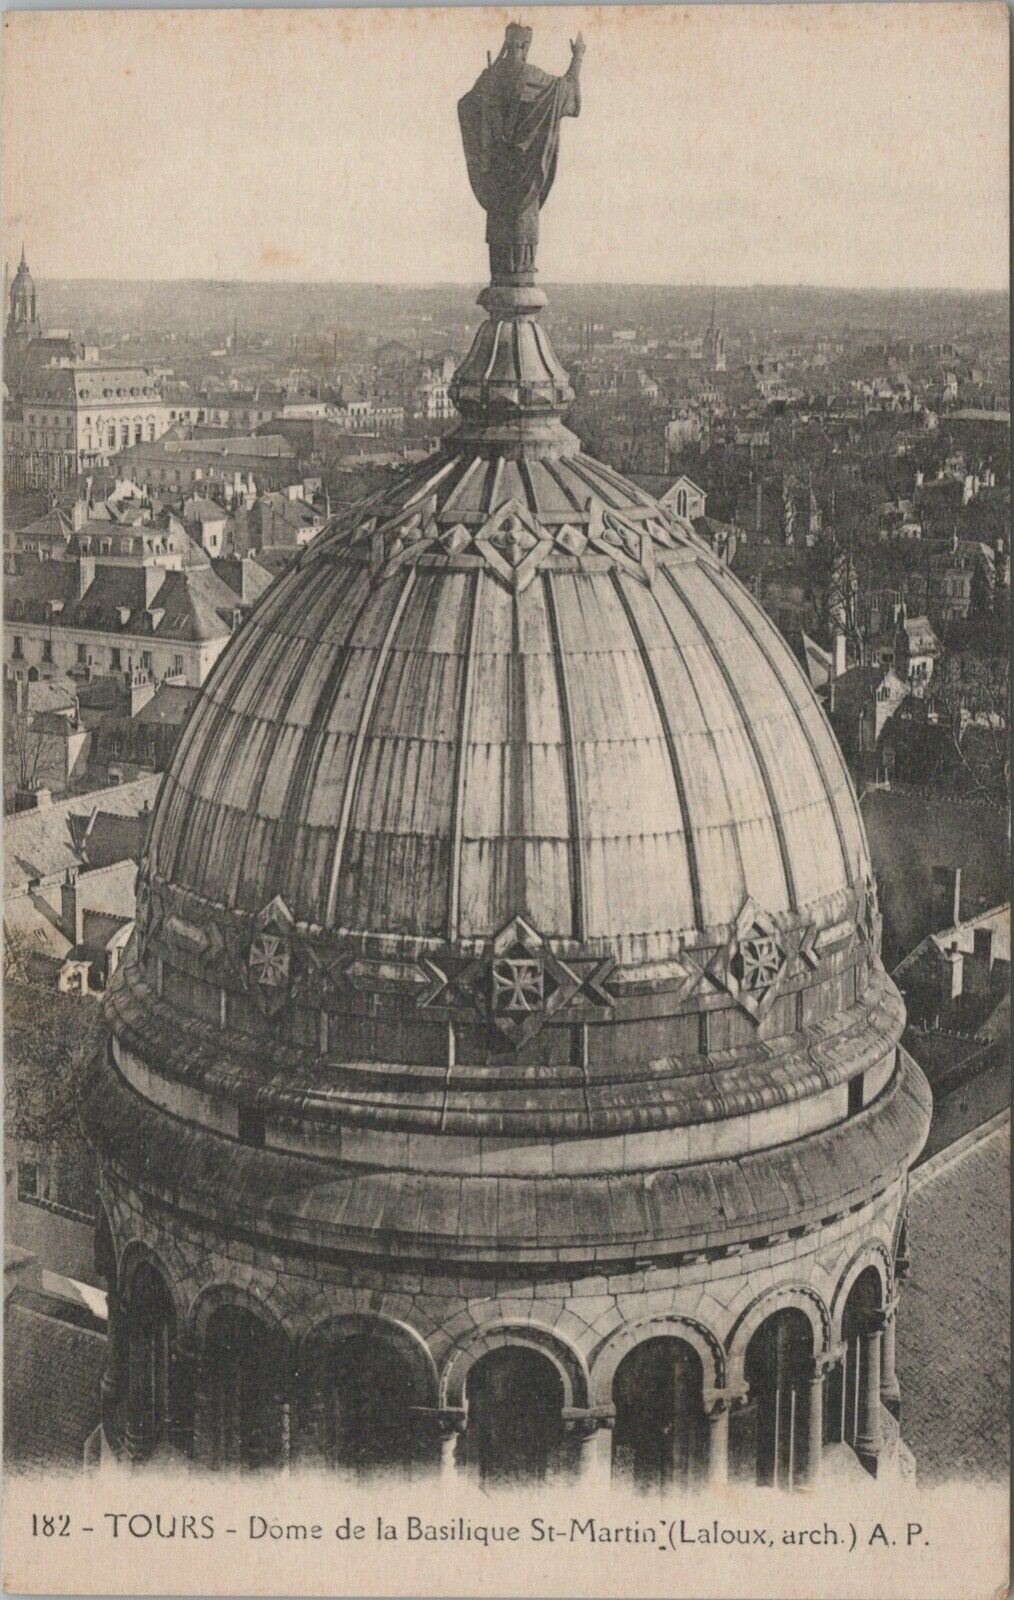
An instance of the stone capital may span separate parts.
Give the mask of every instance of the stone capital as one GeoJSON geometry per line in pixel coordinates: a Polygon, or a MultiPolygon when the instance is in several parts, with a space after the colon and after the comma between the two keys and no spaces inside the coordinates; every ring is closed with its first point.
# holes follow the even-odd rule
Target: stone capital
{"type": "Polygon", "coordinates": [[[713,1420],[728,1412],[740,1409],[749,1403],[750,1395],[747,1386],[726,1388],[705,1389],[703,1397],[703,1407],[708,1420],[713,1420]]]}

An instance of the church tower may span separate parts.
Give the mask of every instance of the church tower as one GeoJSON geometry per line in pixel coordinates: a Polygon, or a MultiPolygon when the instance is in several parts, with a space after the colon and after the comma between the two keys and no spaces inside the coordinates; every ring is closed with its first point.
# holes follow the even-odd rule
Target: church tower
{"type": "Polygon", "coordinates": [[[16,273],[8,288],[8,314],[5,333],[5,368],[8,387],[13,394],[18,385],[18,379],[28,347],[42,332],[37,313],[36,289],[27,264],[24,246],[22,246],[21,259],[16,273]]]}
{"type": "Polygon", "coordinates": [[[726,369],[726,358],[724,333],[716,324],[716,309],[717,291],[713,291],[710,319],[703,343],[703,357],[706,370],[723,373],[726,369]]]}
{"type": "Polygon", "coordinates": [[[37,314],[36,288],[27,265],[25,250],[23,245],[19,266],[9,290],[9,309],[6,329],[7,337],[25,339],[37,337],[41,332],[37,314]]]}

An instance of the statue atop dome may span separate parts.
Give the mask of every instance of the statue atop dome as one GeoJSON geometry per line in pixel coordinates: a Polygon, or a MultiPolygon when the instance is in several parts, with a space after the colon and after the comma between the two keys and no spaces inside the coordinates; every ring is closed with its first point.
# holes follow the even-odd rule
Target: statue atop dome
{"type": "Polygon", "coordinates": [[[558,157],[561,119],[580,113],[580,69],[585,47],[581,34],[571,43],[571,62],[566,73],[557,78],[526,62],[533,30],[511,22],[499,55],[480,75],[472,89],[459,101],[458,112],[470,184],[487,215],[486,239],[489,247],[493,283],[525,285],[534,282],[539,212],[554,182],[558,157]]]}

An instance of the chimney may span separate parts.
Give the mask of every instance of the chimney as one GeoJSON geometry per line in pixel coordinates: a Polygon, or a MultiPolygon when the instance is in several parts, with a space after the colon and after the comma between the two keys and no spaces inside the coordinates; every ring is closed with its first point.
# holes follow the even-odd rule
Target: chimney
{"type": "Polygon", "coordinates": [[[68,866],[61,888],[61,922],[65,935],[75,948],[83,943],[83,911],[78,890],[78,867],[68,866]]]}
{"type": "Polygon", "coordinates": [[[846,637],[843,630],[837,629],[834,634],[832,652],[832,681],[843,676],[846,670],[846,637]]]}
{"type": "Polygon", "coordinates": [[[79,532],[84,527],[88,517],[88,503],[86,499],[77,498],[73,506],[71,520],[73,532],[79,532]]]}
{"type": "Polygon", "coordinates": [[[944,954],[944,971],[942,1000],[945,1004],[961,997],[963,988],[963,955],[955,940],[944,954]]]}
{"type": "Polygon", "coordinates": [[[78,559],[78,599],[83,598],[94,581],[95,577],[95,558],[89,555],[81,555],[78,559]]]}
{"type": "Polygon", "coordinates": [[[932,921],[931,932],[937,932],[956,926],[960,920],[960,901],[961,867],[938,866],[933,867],[932,886],[932,921]]]}

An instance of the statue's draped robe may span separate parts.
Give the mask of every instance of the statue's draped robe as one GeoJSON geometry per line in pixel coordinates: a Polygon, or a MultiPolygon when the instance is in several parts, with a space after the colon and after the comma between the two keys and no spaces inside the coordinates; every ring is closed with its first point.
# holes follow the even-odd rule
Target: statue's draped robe
{"type": "Polygon", "coordinates": [[[519,244],[534,246],[538,236],[538,212],[553,185],[558,157],[560,121],[566,116],[577,116],[580,109],[579,84],[569,73],[557,78],[527,64],[518,71],[499,60],[481,74],[470,92],[459,101],[458,112],[471,188],[487,214],[486,242],[503,247],[519,244]]]}

